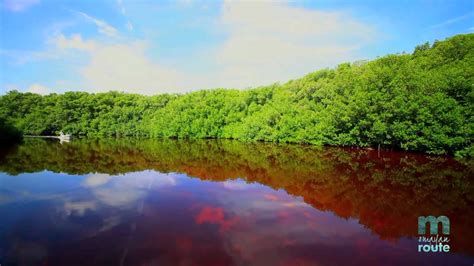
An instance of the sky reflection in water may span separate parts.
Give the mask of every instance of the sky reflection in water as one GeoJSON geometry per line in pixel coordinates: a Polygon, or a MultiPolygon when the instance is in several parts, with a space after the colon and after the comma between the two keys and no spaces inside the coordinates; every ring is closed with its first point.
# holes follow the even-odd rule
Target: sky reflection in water
{"type": "Polygon", "coordinates": [[[386,239],[361,223],[357,217],[341,217],[336,211],[321,210],[305,202],[303,195],[290,195],[285,190],[273,188],[243,177],[216,181],[209,178],[199,178],[173,172],[164,173],[154,170],[144,170],[124,174],[112,175],[100,173],[80,175],[49,172],[23,173],[16,176],[0,173],[0,256],[2,264],[92,265],[229,265],[332,265],[373,264],[382,265],[453,263],[469,264],[472,260],[472,254],[454,252],[447,254],[421,254],[417,252],[416,242],[412,235],[386,239]]]}

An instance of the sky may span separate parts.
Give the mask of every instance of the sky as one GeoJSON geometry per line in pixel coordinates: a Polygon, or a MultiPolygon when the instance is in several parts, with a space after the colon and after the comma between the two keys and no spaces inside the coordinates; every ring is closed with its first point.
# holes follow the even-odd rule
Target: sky
{"type": "Polygon", "coordinates": [[[103,92],[112,90],[151,95],[163,93],[181,93],[201,89],[224,88],[246,88],[285,82],[323,68],[334,67],[341,63],[372,59],[392,53],[412,52],[416,45],[443,39],[454,35],[474,32],[474,1],[403,1],[255,1],[214,1],[90,0],[0,0],[0,95],[12,90],[44,94],[71,91],[103,92]]]}

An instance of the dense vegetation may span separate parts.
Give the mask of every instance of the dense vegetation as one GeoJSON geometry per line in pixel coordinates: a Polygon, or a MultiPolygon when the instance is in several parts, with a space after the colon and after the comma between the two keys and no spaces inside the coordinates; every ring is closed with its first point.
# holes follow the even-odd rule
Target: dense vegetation
{"type": "Polygon", "coordinates": [[[21,141],[21,132],[16,128],[7,122],[5,118],[0,117],[0,144],[10,143],[14,143],[19,141],[20,139],[21,141]]]}
{"type": "Polygon", "coordinates": [[[320,70],[297,80],[248,90],[205,90],[184,94],[164,94],[150,97],[116,92],[91,94],[83,92],[70,92],[45,96],[29,93],[10,92],[0,98],[0,118],[5,119],[25,134],[42,135],[55,134],[61,130],[75,135],[98,136],[138,136],[158,138],[224,138],[347,146],[374,147],[379,145],[413,151],[422,151],[434,154],[453,154],[474,157],[473,137],[474,133],[474,34],[457,35],[447,40],[418,46],[412,54],[389,55],[372,61],[340,64],[337,68],[320,70]]]}

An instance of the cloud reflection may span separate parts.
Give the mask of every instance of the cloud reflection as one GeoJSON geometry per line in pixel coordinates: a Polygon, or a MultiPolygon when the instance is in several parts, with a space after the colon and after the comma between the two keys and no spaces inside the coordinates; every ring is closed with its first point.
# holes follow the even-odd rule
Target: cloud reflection
{"type": "Polygon", "coordinates": [[[85,187],[89,187],[91,188],[103,185],[109,182],[112,177],[110,175],[106,174],[94,174],[89,176],[84,180],[83,184],[85,187]]]}
{"type": "Polygon", "coordinates": [[[92,211],[97,209],[97,203],[94,201],[83,201],[73,202],[68,201],[64,202],[64,210],[67,215],[75,214],[81,216],[85,215],[84,214],[87,210],[91,210],[92,211]]]}
{"type": "Polygon", "coordinates": [[[123,207],[132,204],[145,197],[151,189],[157,189],[163,187],[177,185],[176,177],[169,174],[164,174],[153,171],[144,171],[121,175],[112,176],[105,174],[95,174],[87,176],[83,183],[83,186],[87,187],[99,202],[110,206],[123,207]]]}

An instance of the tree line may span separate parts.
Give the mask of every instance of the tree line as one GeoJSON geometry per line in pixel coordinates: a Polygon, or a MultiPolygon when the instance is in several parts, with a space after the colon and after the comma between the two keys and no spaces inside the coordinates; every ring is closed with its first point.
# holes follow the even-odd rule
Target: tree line
{"type": "Polygon", "coordinates": [[[115,137],[128,136],[158,138],[185,138],[189,139],[218,138],[313,144],[322,145],[395,148],[410,151],[420,151],[432,154],[451,154],[473,157],[474,153],[473,137],[474,133],[473,103],[474,99],[474,34],[465,34],[438,41],[417,46],[411,54],[388,55],[371,61],[362,61],[341,64],[333,69],[323,69],[283,84],[276,84],[244,90],[226,89],[203,90],[184,94],[164,94],[152,96],[114,92],[101,93],[69,92],[42,96],[37,94],[12,91],[0,97],[0,107],[1,135],[8,135],[3,128],[14,128],[23,134],[38,135],[50,135],[63,131],[79,136],[102,137],[115,137]]]}

